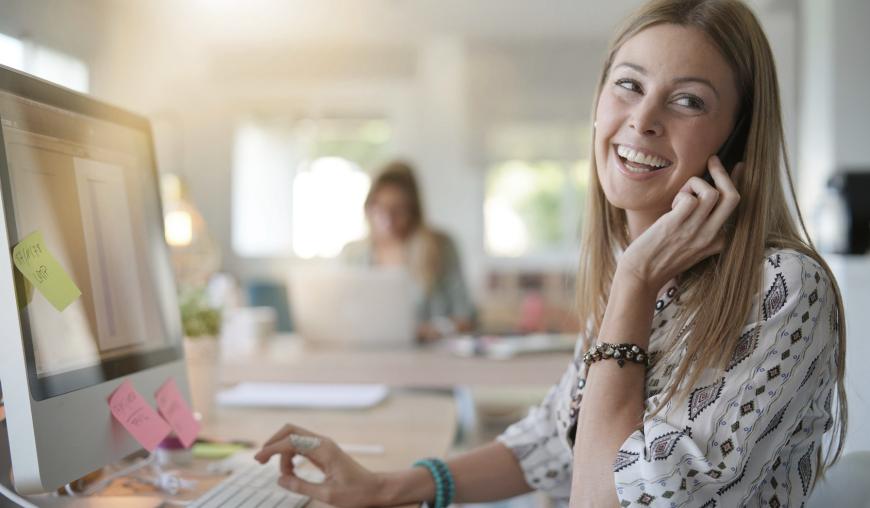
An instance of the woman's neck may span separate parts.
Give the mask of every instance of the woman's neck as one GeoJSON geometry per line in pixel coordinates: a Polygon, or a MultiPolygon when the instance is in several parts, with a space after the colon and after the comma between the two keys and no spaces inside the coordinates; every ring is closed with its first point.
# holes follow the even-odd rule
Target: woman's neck
{"type": "Polygon", "coordinates": [[[406,241],[398,238],[385,238],[373,239],[373,248],[374,260],[377,265],[401,265],[407,263],[407,248],[406,241]]]}

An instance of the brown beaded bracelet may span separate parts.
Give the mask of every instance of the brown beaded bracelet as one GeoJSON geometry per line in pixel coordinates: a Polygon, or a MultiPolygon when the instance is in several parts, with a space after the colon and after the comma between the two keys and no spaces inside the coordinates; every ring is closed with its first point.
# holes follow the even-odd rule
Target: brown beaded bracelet
{"type": "Polygon", "coordinates": [[[620,367],[623,367],[626,361],[641,364],[645,366],[649,366],[649,357],[645,350],[635,344],[627,343],[618,344],[602,343],[598,343],[590,348],[583,356],[584,363],[588,366],[597,361],[608,359],[612,359],[616,360],[620,367]]]}

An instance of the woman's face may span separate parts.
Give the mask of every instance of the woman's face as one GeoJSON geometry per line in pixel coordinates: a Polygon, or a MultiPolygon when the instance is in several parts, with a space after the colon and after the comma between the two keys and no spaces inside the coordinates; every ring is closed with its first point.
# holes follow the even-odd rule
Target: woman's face
{"type": "Polygon", "coordinates": [[[709,157],[717,152],[730,133],[737,113],[738,97],[733,72],[723,57],[702,32],[696,29],[670,24],[662,24],[647,28],[626,41],[615,55],[598,100],[594,146],[598,176],[608,201],[616,207],[657,217],[670,210],[675,195],[690,177],[703,175],[709,157]]]}
{"type": "Polygon", "coordinates": [[[377,239],[403,239],[411,233],[412,220],[411,203],[404,191],[396,185],[385,185],[374,194],[368,210],[372,235],[377,239]]]}

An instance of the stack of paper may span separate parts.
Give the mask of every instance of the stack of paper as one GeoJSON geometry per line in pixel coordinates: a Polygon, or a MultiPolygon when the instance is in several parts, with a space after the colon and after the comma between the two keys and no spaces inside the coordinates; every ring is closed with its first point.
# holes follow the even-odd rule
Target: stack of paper
{"type": "Polygon", "coordinates": [[[226,406],[249,407],[321,408],[366,408],[375,406],[384,400],[388,393],[388,387],[383,385],[345,384],[311,384],[244,382],[217,394],[217,403],[226,406]]]}

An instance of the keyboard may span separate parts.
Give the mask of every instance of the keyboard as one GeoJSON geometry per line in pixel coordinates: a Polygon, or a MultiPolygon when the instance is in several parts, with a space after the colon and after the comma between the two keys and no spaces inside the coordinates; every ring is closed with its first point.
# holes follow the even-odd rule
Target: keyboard
{"type": "Polygon", "coordinates": [[[280,473],[275,465],[264,466],[251,460],[250,464],[246,462],[237,463],[233,468],[233,472],[219,484],[204,494],[187,506],[191,508],[303,508],[310,499],[306,496],[291,492],[276,485],[280,473]]]}

